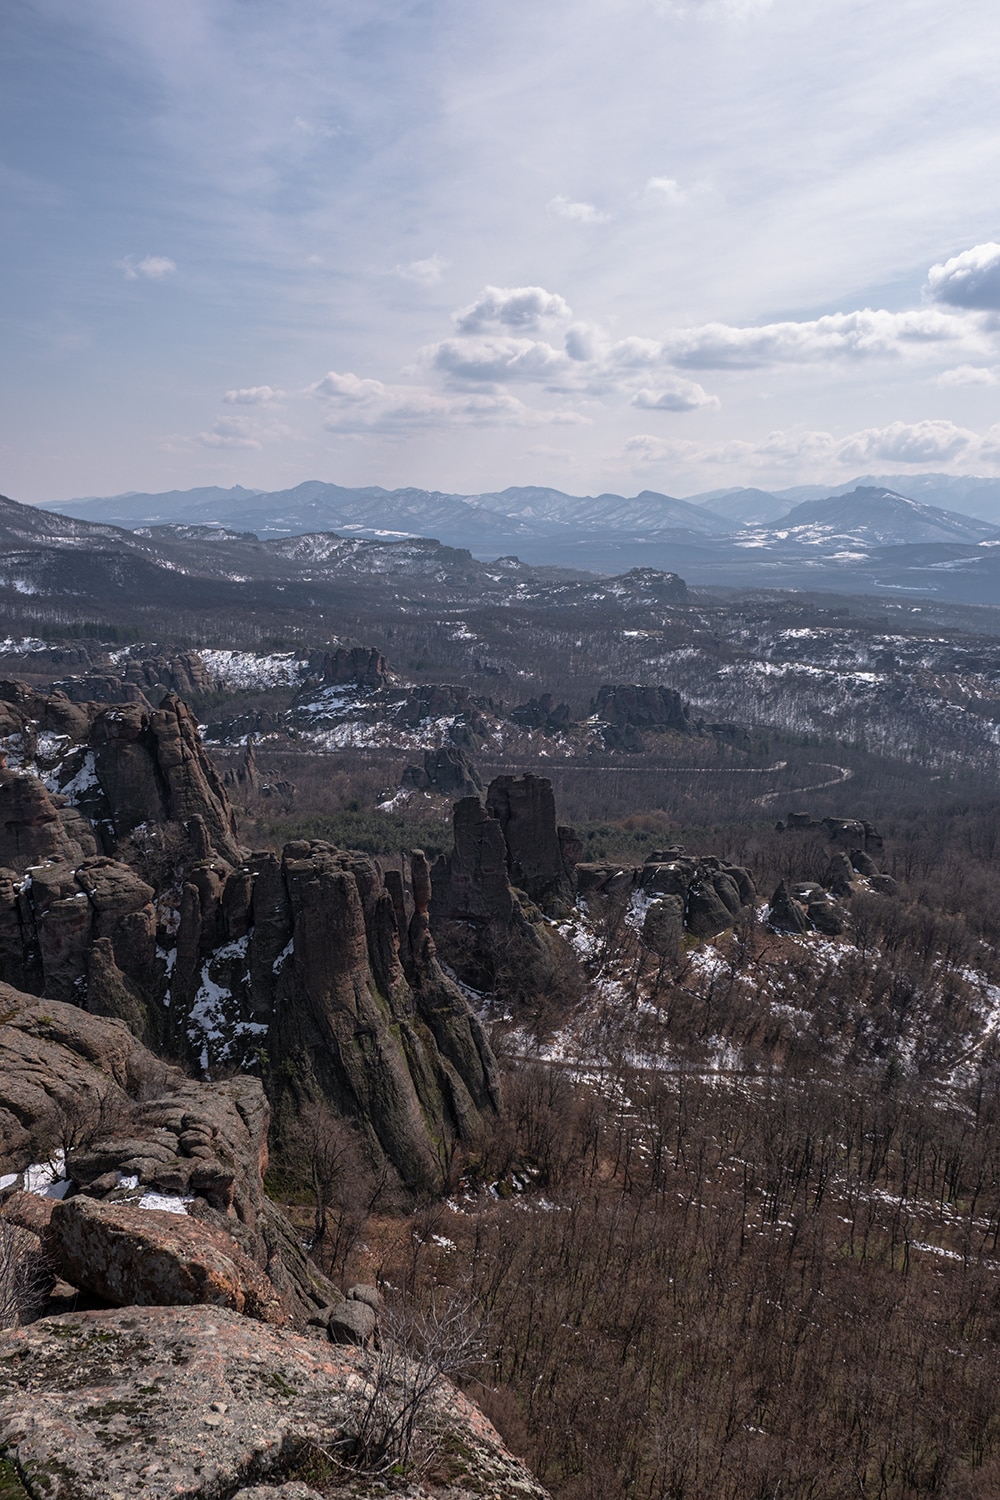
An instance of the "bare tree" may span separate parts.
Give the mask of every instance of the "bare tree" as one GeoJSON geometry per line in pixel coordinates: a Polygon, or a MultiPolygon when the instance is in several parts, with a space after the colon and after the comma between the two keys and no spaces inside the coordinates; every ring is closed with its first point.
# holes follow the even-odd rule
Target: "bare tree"
{"type": "Polygon", "coordinates": [[[51,1281],[47,1266],[36,1236],[0,1216],[0,1328],[16,1327],[31,1319],[41,1306],[51,1281]]]}

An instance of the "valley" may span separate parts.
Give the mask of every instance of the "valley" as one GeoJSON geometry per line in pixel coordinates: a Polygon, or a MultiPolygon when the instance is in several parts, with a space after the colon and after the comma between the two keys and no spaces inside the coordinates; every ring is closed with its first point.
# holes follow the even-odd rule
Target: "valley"
{"type": "Polygon", "coordinates": [[[30,1498],[99,1494],[94,1443],[112,1453],[119,1485],[150,1421],[162,1429],[180,1395],[161,1350],[179,1349],[222,1432],[208,1446],[187,1434],[143,1459],[147,1493],[230,1498],[257,1479],[326,1497],[420,1482],[430,1494],[682,1497],[988,1496],[999,1479],[997,1273],[1000,1266],[1000,615],[959,600],[821,590],[713,588],[647,564],[609,573],[474,556],[438,542],[309,535],[268,540],[158,520],[136,532],[5,504],[0,656],[1,1235],[17,1232],[21,1267],[44,1245],[50,1277],[13,1316],[14,1361],[0,1364],[0,1435],[30,1498]],[[409,1359],[430,1381],[405,1443],[393,1436],[409,1359]],[[78,1378],[107,1404],[68,1399],[51,1344],[62,1327],[78,1378]],[[124,1391],[139,1346],[152,1350],[148,1395],[132,1408],[124,1391]],[[255,1358],[286,1414],[239,1370],[255,1358]],[[154,1244],[171,1281],[136,1279],[154,1244]],[[390,1378],[396,1394],[375,1442],[371,1420],[390,1378]],[[92,1363],[103,1339],[114,1352],[114,1380],[92,1363]],[[42,1391],[38,1420],[24,1422],[27,1390],[42,1391]]]}

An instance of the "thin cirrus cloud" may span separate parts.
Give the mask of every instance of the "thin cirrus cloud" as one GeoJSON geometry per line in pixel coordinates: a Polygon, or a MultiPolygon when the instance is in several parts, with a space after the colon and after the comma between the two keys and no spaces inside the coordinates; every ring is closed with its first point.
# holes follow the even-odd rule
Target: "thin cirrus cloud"
{"type": "Polygon", "coordinates": [[[396,265],[392,272],[401,279],[420,286],[429,287],[440,284],[451,262],[436,253],[427,258],[414,260],[408,263],[396,265]]]}
{"type": "Polygon", "coordinates": [[[636,469],[668,461],[769,470],[786,467],[793,472],[803,464],[838,464],[849,469],[872,463],[912,466],[917,469],[931,465],[994,463],[1000,453],[1000,423],[982,434],[941,418],[909,423],[898,421],[882,427],[865,428],[840,437],[823,430],[788,431],[776,429],[757,442],[737,439],[705,445],[686,439],[670,439],[647,433],[636,434],[626,440],[621,454],[636,469]]]}
{"type": "Polygon", "coordinates": [[[260,406],[272,404],[284,398],[285,392],[266,384],[262,385],[229,390],[225,392],[223,399],[227,404],[251,406],[260,406]]]}

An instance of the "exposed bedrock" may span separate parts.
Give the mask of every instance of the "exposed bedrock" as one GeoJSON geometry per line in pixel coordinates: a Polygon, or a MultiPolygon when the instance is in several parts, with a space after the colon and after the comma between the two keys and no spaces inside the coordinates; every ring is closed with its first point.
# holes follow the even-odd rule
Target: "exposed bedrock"
{"type": "MultiPolygon", "coordinates": [[[[406,1394],[416,1388],[417,1369],[400,1364],[398,1379],[377,1384],[379,1366],[362,1351],[253,1321],[217,1305],[96,1310],[51,1318],[0,1335],[0,1445],[15,1461],[31,1493],[55,1500],[110,1500],[140,1493],[148,1500],[241,1500],[301,1500],[316,1493],[301,1483],[283,1484],[298,1458],[318,1450],[349,1456],[377,1410],[391,1423],[414,1423],[417,1440],[426,1435],[444,1452],[463,1456],[457,1471],[421,1471],[419,1487],[404,1481],[406,1494],[457,1500],[545,1500],[545,1493],[503,1443],[484,1415],[445,1378],[437,1382],[419,1408],[405,1405],[406,1394]]],[[[370,1479],[345,1467],[344,1494],[369,1495],[399,1489],[370,1479]]]]}
{"type": "MultiPolygon", "coordinates": [[[[9,1174],[62,1153],[67,1213],[75,1192],[102,1205],[135,1206],[147,1194],[159,1195],[232,1243],[213,1242],[257,1311],[279,1298],[286,1316],[299,1323],[338,1299],[335,1289],[306,1258],[294,1229],[264,1194],[269,1108],[260,1080],[243,1076],[217,1083],[196,1082],[156,1058],[118,1021],[91,1015],[75,1006],[29,996],[2,984],[0,992],[0,1158],[9,1174]],[[264,1298],[259,1277],[239,1276],[244,1257],[266,1276],[274,1294],[264,1298]]],[[[85,1270],[83,1243],[105,1243],[107,1265],[125,1265],[129,1223],[95,1211],[80,1228],[88,1210],[80,1206],[69,1214],[57,1258],[64,1276],[110,1300],[135,1300],[135,1288],[114,1294],[110,1278],[118,1271],[85,1270]],[[70,1258],[70,1242],[80,1251],[75,1264],[70,1258]]],[[[175,1272],[190,1287],[197,1271],[179,1269],[187,1252],[174,1256],[175,1272]]],[[[190,1247],[199,1236],[190,1228],[184,1232],[190,1247]]],[[[160,1260],[172,1258],[161,1244],[160,1260]]]]}

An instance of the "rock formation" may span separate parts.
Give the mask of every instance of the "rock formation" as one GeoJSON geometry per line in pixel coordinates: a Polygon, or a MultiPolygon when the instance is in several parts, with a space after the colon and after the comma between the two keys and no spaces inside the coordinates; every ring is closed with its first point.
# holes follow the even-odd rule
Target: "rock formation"
{"type": "MultiPolygon", "coordinates": [[[[372,1493],[365,1465],[387,1427],[372,1428],[374,1410],[384,1425],[398,1419],[408,1376],[411,1389],[414,1372],[398,1354],[393,1365],[399,1381],[386,1382],[385,1358],[258,1323],[218,1306],[114,1308],[52,1317],[0,1335],[0,1447],[14,1459],[30,1493],[54,1500],[123,1500],[139,1493],[151,1500],[211,1500],[239,1494],[298,1500],[315,1492],[291,1480],[304,1459],[327,1451],[340,1460],[349,1491],[372,1493]]],[[[435,1466],[439,1478],[426,1477],[419,1493],[464,1500],[488,1494],[498,1500],[545,1500],[545,1493],[507,1449],[478,1409],[446,1380],[439,1379],[411,1415],[417,1439],[433,1434],[451,1460],[435,1466]]]]}
{"type": "MultiPolygon", "coordinates": [[[[36,760],[0,776],[0,980],[125,1021],[136,1035],[168,1055],[189,1057],[206,1076],[238,1065],[262,1073],[281,1120],[304,1099],[323,1100],[360,1127],[373,1166],[414,1191],[439,1182],[451,1140],[473,1138],[497,1105],[495,1062],[465,999],[441,969],[427,934],[412,945],[376,862],[320,843],[289,844],[281,858],[242,850],[226,791],[202,745],[194,718],[173,694],[153,713],[134,703],[103,709],[45,702],[21,690],[8,692],[8,717],[27,734],[31,721],[74,721],[78,742],[64,735],[59,761],[45,779],[66,794],[49,792],[36,760]]],[[[367,657],[350,670],[382,670],[367,657]]],[[[346,672],[350,663],[338,658],[329,670],[346,672]]]]}
{"type": "Polygon", "coordinates": [[[464,751],[456,746],[445,746],[435,749],[429,749],[424,752],[422,766],[408,765],[402,773],[401,784],[402,788],[437,792],[453,798],[480,796],[483,790],[483,785],[478,773],[464,751]]]}
{"type": "Polygon", "coordinates": [[[269,1108],[260,1080],[244,1076],[214,1084],[194,1081],[155,1058],[119,1021],[92,1016],[76,1006],[29,996],[2,985],[0,995],[0,1160],[15,1177],[31,1163],[57,1160],[68,1187],[46,1235],[50,1255],[66,1279],[111,1301],[166,1301],[165,1286],[188,1288],[187,1300],[217,1299],[221,1262],[226,1259],[233,1306],[301,1322],[343,1299],[307,1259],[291,1226],[264,1194],[269,1108]],[[143,1237],[142,1203],[149,1196],[186,1214],[200,1227],[178,1231],[171,1242],[156,1214],[143,1237]],[[140,1241],[146,1245],[141,1264],[129,1269],[140,1241]],[[145,1291],[123,1277],[151,1276],[145,1291]],[[207,1260],[195,1253],[203,1238],[207,1260]]]}

